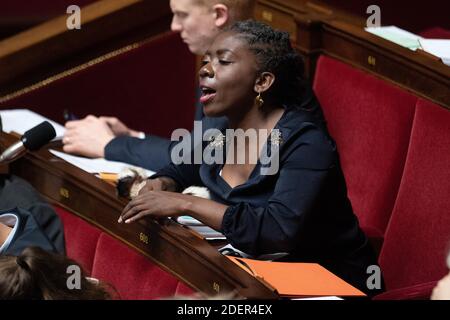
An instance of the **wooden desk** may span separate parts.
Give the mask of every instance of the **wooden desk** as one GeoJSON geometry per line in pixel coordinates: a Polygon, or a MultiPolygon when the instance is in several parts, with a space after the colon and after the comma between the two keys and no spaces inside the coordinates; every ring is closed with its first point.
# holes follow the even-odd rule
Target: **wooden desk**
{"type": "MultiPolygon", "coordinates": [[[[194,233],[171,220],[165,220],[160,222],[150,219],[142,220],[131,225],[118,224],[117,219],[126,203],[125,199],[117,197],[114,187],[90,174],[79,169],[52,155],[46,148],[37,152],[30,153],[9,165],[11,173],[21,177],[30,183],[51,202],[67,209],[143,254],[162,268],[175,276],[196,290],[208,295],[223,294],[234,292],[243,297],[254,299],[275,299],[279,297],[273,288],[265,282],[253,277],[222,255],[212,246],[194,233]]],[[[0,143],[2,147],[8,146],[18,139],[5,133],[0,133],[0,143]]]]}
{"type": "Polygon", "coordinates": [[[285,30],[290,33],[295,47],[304,58],[306,67],[306,75],[312,80],[314,76],[316,62],[319,55],[324,54],[335,58],[374,75],[445,107],[450,109],[450,67],[435,59],[418,51],[413,51],[364,31],[365,20],[345,13],[328,6],[318,4],[314,1],[298,0],[259,0],[257,6],[255,14],[256,19],[263,21],[279,29],[285,30]]]}

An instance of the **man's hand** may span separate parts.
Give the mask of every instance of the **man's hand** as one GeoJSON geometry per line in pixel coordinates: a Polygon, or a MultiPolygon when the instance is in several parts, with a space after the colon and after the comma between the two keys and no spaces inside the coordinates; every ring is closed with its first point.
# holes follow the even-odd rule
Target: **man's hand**
{"type": "Polygon", "coordinates": [[[437,285],[433,290],[431,297],[431,300],[450,300],[450,272],[449,274],[440,280],[437,285]]]}
{"type": "Polygon", "coordinates": [[[133,130],[129,128],[122,122],[117,118],[115,117],[109,117],[101,116],[99,119],[103,121],[108,125],[115,136],[120,136],[125,135],[133,137],[138,137],[140,136],[140,132],[133,130]]]}
{"type": "Polygon", "coordinates": [[[65,124],[66,130],[63,140],[64,145],[62,149],[66,152],[94,158],[104,157],[104,148],[115,136],[114,134],[105,121],[101,120],[94,116],[90,115],[81,120],[70,121],[65,124]]]}

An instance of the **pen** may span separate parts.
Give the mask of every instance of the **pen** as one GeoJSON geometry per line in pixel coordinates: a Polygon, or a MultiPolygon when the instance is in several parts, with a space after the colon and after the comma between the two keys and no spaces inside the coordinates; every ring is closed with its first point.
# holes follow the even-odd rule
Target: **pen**
{"type": "Polygon", "coordinates": [[[77,117],[71,112],[67,109],[64,109],[63,113],[63,117],[65,121],[69,121],[78,120],[78,117],[77,117]]]}

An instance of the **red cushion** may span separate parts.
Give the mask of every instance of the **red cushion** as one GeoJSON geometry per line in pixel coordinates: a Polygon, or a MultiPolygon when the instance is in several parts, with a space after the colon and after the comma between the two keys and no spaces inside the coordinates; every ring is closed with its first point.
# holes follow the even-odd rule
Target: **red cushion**
{"type": "Polygon", "coordinates": [[[364,228],[376,229],[380,234],[384,233],[393,207],[403,170],[403,166],[406,156],[414,113],[416,97],[384,81],[341,62],[329,57],[321,56],[318,61],[315,76],[314,89],[323,108],[330,132],[337,143],[341,161],[348,188],[348,194],[355,212],[364,228]]]}
{"type": "Polygon", "coordinates": [[[436,280],[431,282],[423,283],[412,286],[388,291],[374,297],[373,300],[428,300],[431,296],[431,294],[433,289],[437,284],[436,280]]]}
{"type": "Polygon", "coordinates": [[[67,256],[81,264],[81,265],[89,275],[92,271],[94,258],[98,240],[100,235],[100,230],[73,214],[58,206],[54,206],[55,209],[62,221],[64,228],[65,239],[67,256]]]}
{"type": "Polygon", "coordinates": [[[175,128],[191,128],[193,123],[195,108],[195,95],[196,85],[195,56],[190,53],[178,34],[172,33],[167,33],[142,46],[74,73],[38,89],[7,102],[0,104],[1,108],[24,108],[29,109],[62,123],[63,119],[63,110],[68,109],[80,118],[90,114],[116,116],[133,129],[168,137],[175,128]]]}
{"type": "Polygon", "coordinates": [[[380,264],[382,268],[388,290],[400,288],[426,282],[435,281],[441,278],[448,272],[445,263],[450,237],[450,139],[450,111],[434,104],[420,99],[417,105],[410,144],[404,172],[394,209],[385,236],[384,243],[380,257],[380,264]]]}
{"type": "Polygon", "coordinates": [[[195,291],[191,288],[182,282],[179,282],[176,290],[175,295],[178,296],[184,297],[191,296],[195,295],[195,291]]]}
{"type": "Polygon", "coordinates": [[[173,296],[177,290],[179,281],[174,277],[156,265],[147,258],[131,249],[119,241],[104,233],[99,238],[92,275],[97,278],[110,283],[114,285],[119,294],[122,299],[152,299],[173,296]]]}

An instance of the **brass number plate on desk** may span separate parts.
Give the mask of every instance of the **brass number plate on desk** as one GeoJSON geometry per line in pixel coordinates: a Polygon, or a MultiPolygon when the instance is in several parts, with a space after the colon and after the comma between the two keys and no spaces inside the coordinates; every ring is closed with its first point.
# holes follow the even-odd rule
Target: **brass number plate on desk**
{"type": "Polygon", "coordinates": [[[61,187],[59,190],[59,195],[64,198],[67,199],[71,198],[70,197],[70,194],[68,189],[61,187]]]}
{"type": "Polygon", "coordinates": [[[139,235],[139,240],[144,243],[148,245],[149,243],[149,236],[141,232],[139,235]]]}

